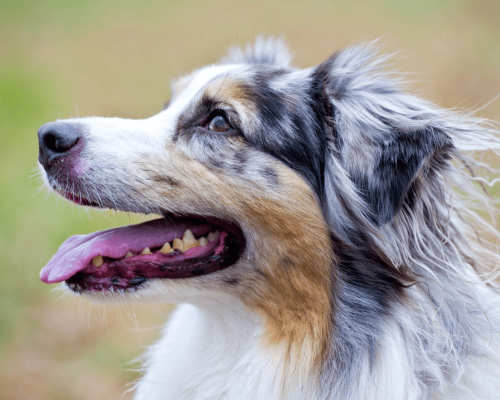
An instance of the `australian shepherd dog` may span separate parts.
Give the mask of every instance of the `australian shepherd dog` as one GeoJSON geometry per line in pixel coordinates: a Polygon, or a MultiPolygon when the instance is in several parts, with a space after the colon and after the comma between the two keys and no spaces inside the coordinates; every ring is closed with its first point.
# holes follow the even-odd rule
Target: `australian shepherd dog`
{"type": "Polygon", "coordinates": [[[495,200],[487,193],[495,172],[485,163],[500,147],[500,140],[494,125],[471,115],[445,110],[406,92],[399,77],[385,71],[387,57],[376,56],[376,45],[362,45],[340,51],[316,67],[301,70],[291,66],[289,53],[280,40],[261,39],[244,49],[234,48],[223,61],[197,70],[174,81],[170,100],[161,113],[143,120],[92,117],[61,120],[43,125],[38,132],[41,170],[48,187],[77,204],[161,216],[148,222],[68,238],[41,272],[43,283],[63,282],[64,291],[99,301],[142,301],[179,303],[159,341],[147,350],[143,375],[135,387],[135,400],[343,400],[500,399],[500,296],[496,286],[497,241],[495,200]]]}

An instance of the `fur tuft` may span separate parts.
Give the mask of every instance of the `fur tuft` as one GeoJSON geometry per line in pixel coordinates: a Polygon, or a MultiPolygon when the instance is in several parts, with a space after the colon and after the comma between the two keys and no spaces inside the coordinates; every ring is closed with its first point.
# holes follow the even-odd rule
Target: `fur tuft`
{"type": "Polygon", "coordinates": [[[222,64],[240,64],[263,65],[271,65],[284,68],[290,67],[292,60],[292,56],[283,39],[280,39],[271,37],[259,36],[253,44],[247,44],[244,50],[237,46],[232,47],[221,61],[222,64]]]}

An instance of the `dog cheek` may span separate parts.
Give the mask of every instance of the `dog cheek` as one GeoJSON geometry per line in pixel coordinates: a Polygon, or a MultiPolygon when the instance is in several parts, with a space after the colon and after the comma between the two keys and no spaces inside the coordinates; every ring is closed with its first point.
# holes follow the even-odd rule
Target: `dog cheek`
{"type": "MultiPolygon", "coordinates": [[[[173,153],[170,158],[171,162],[154,180],[161,183],[156,188],[156,201],[175,203],[175,209],[194,210],[239,223],[248,237],[246,254],[260,254],[253,262],[253,271],[237,280],[231,278],[223,284],[230,286],[239,285],[246,288],[241,294],[248,306],[266,318],[268,332],[267,336],[270,342],[277,343],[282,339],[295,343],[299,338],[316,336],[318,332],[311,332],[311,324],[300,317],[305,308],[310,319],[319,321],[319,331],[327,332],[329,328],[331,277],[332,257],[328,228],[322,214],[318,200],[307,182],[294,171],[279,162],[270,163],[256,171],[260,179],[248,180],[249,176],[241,177],[233,173],[212,170],[180,153],[173,153]],[[171,182],[172,177],[176,183],[171,182]]],[[[155,193],[149,192],[147,198],[155,198],[155,193]]]]}
{"type": "Polygon", "coordinates": [[[328,230],[317,200],[310,187],[300,176],[286,167],[272,168],[280,182],[278,190],[267,188],[257,195],[249,193],[245,194],[245,218],[251,226],[253,249],[249,249],[249,253],[259,255],[254,261],[252,273],[247,282],[244,301],[258,314],[264,317],[266,324],[265,341],[271,348],[286,343],[294,359],[308,359],[313,369],[321,364],[328,345],[327,338],[332,328],[330,318],[333,308],[331,292],[336,284],[336,276],[332,269],[335,261],[332,253],[328,230]],[[305,343],[304,347],[298,346],[305,343]]]}

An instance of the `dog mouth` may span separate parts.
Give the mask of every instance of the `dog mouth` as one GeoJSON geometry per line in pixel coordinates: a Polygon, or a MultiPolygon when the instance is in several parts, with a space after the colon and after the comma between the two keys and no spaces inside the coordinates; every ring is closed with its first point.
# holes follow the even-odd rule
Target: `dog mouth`
{"type": "MultiPolygon", "coordinates": [[[[40,275],[43,282],[50,283],[65,282],[73,292],[135,291],[154,279],[176,279],[197,277],[224,269],[236,263],[244,249],[244,238],[241,229],[233,223],[212,217],[184,216],[169,214],[162,218],[141,223],[82,235],[72,236],[61,245],[57,252],[42,270],[40,275]]],[[[90,205],[88,200],[78,197],[65,197],[80,205],[90,205]]]]}

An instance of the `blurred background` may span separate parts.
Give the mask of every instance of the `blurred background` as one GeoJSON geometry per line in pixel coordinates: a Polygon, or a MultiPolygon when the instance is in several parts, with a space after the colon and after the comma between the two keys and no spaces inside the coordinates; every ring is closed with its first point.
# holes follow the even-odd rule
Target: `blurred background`
{"type": "Polygon", "coordinates": [[[480,115],[500,122],[500,100],[492,101],[500,92],[500,1],[496,0],[314,0],[180,1],[85,0],[0,0],[0,371],[0,399],[80,400],[101,399],[130,399],[126,384],[139,376],[134,361],[155,338],[172,307],[168,305],[128,305],[117,307],[100,307],[78,300],[65,298],[55,289],[38,281],[39,271],[69,235],[138,222],[145,217],[122,213],[90,211],[76,207],[42,190],[36,169],[38,147],[36,133],[39,126],[55,119],[91,115],[145,118],[158,112],[169,96],[169,83],[172,78],[198,67],[215,62],[233,45],[244,45],[260,33],[283,36],[295,54],[295,65],[302,67],[318,64],[336,50],[348,45],[381,37],[386,50],[399,52],[398,70],[409,73],[414,91],[444,107],[473,108],[485,106],[480,115]]]}

